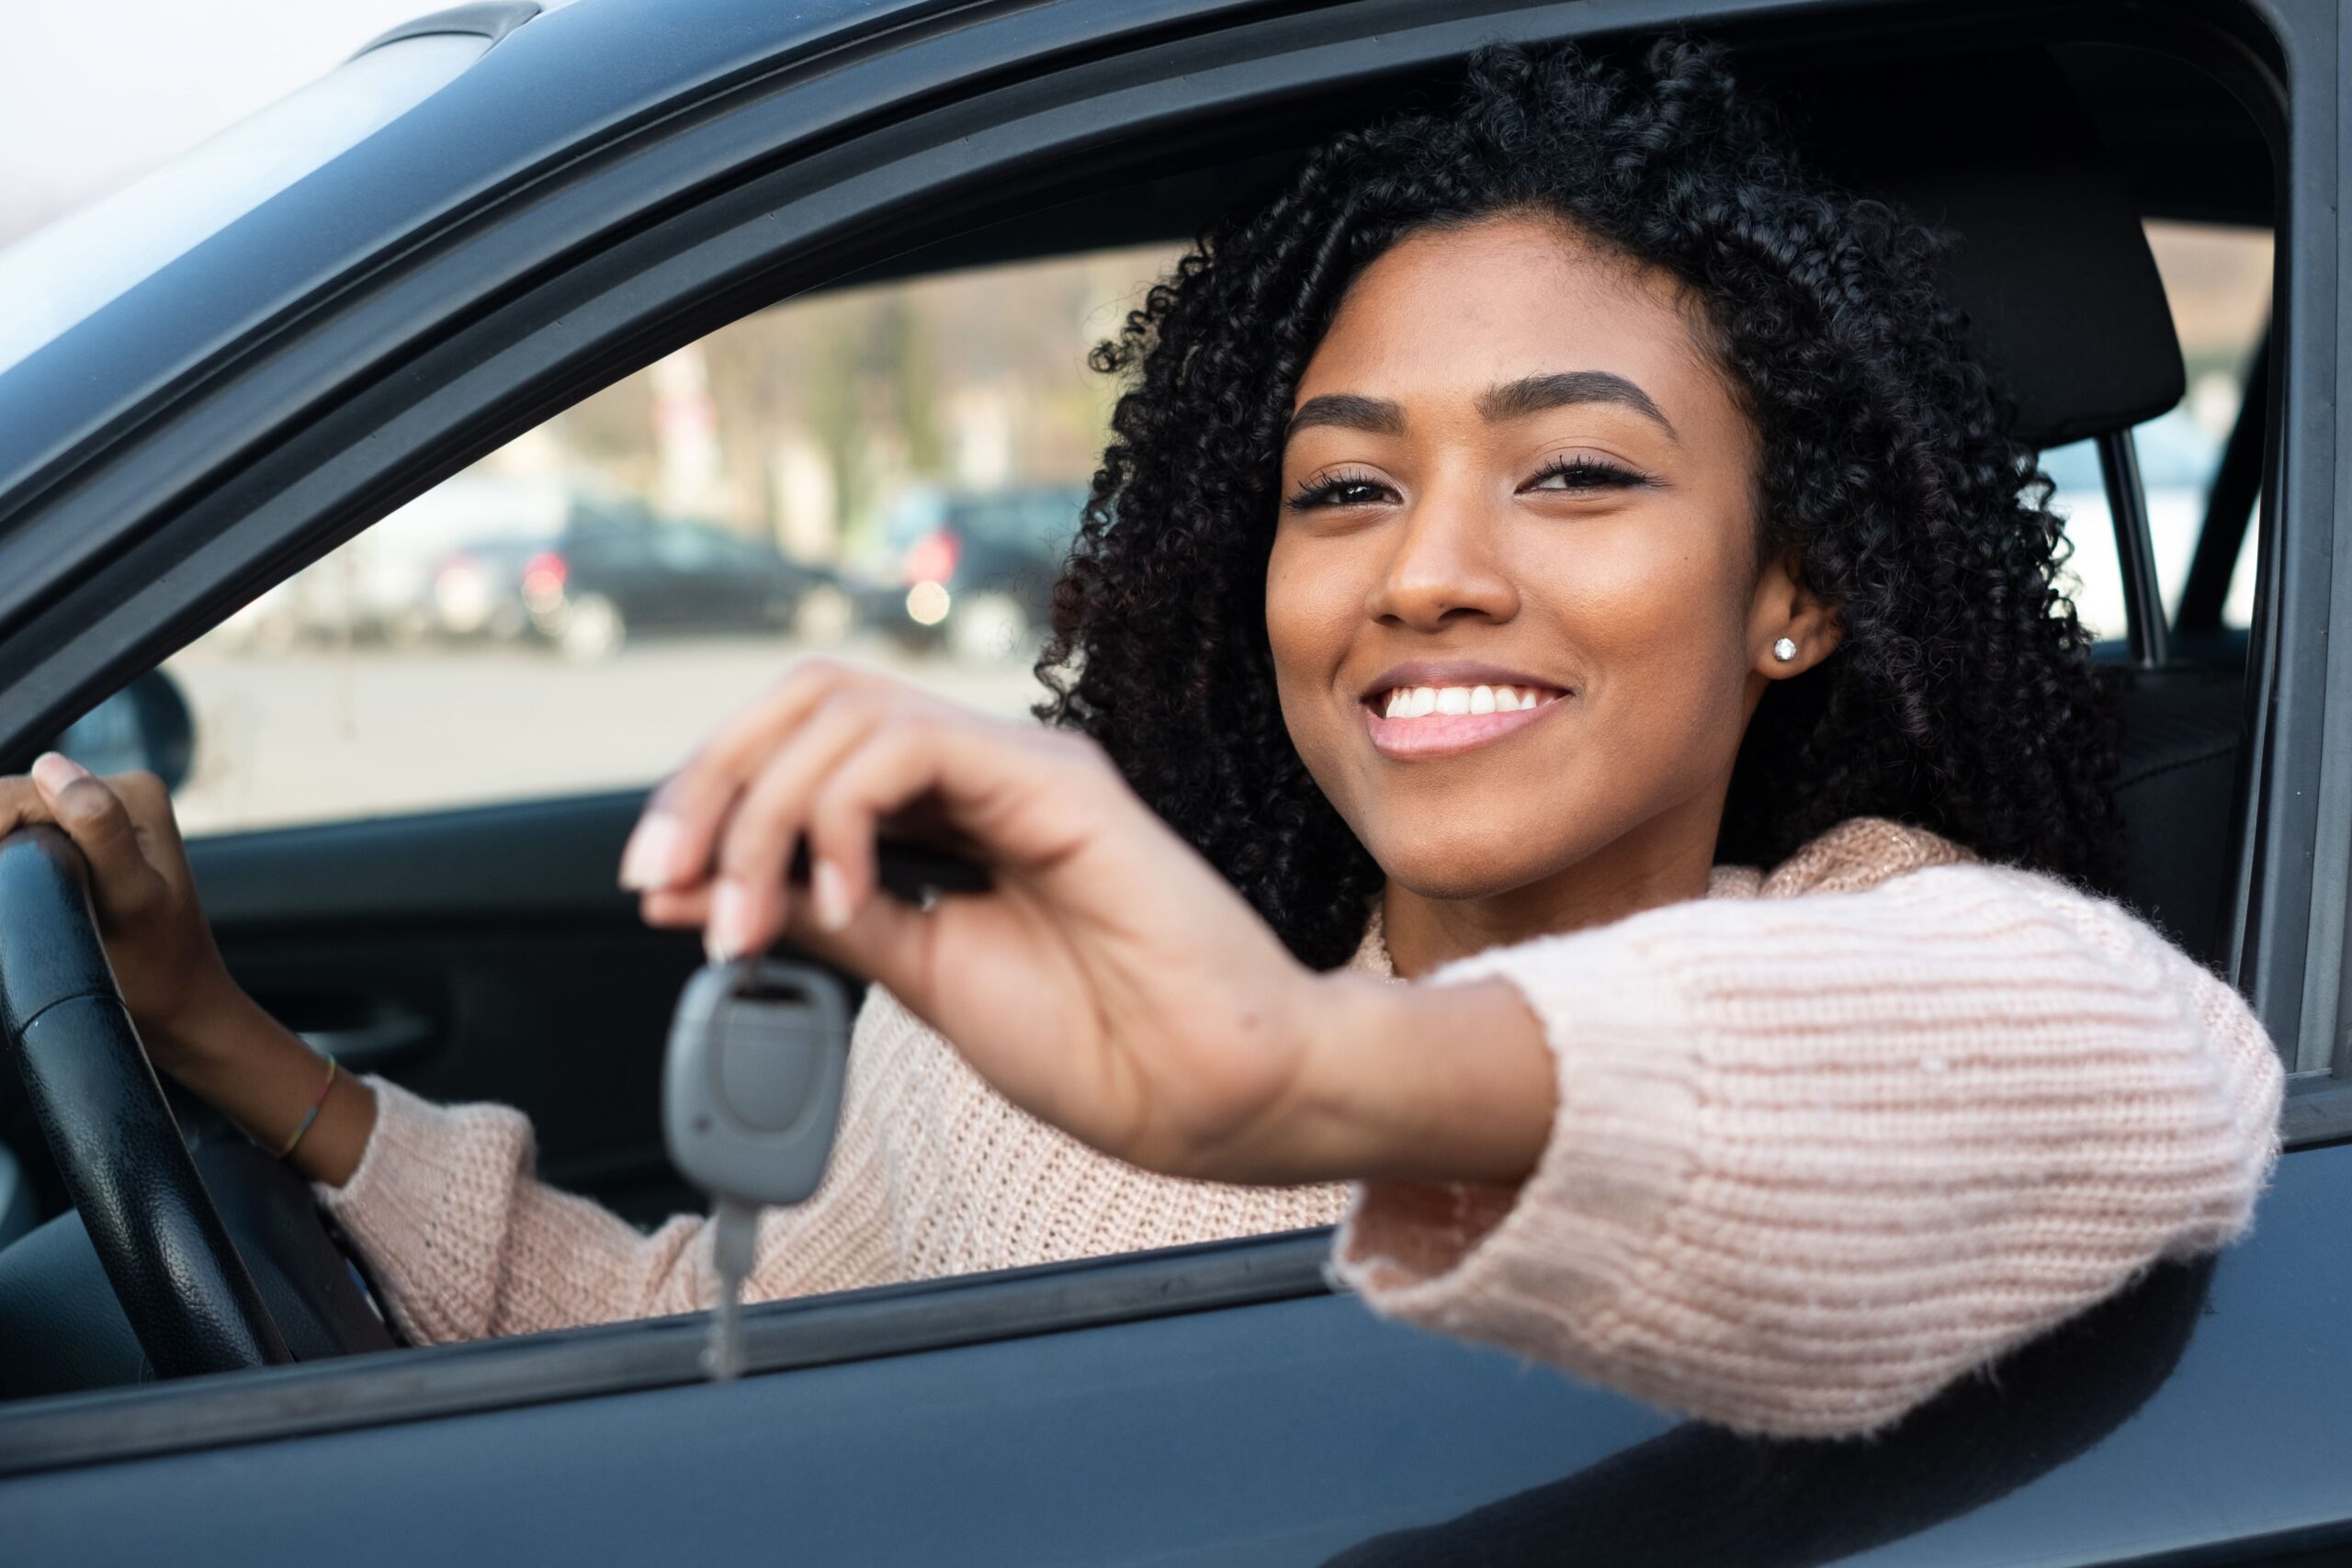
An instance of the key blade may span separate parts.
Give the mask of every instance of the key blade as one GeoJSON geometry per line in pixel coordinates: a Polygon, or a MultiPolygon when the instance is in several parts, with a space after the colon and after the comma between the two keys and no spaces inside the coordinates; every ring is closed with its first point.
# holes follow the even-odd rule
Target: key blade
{"type": "Polygon", "coordinates": [[[718,1201],[712,1222],[714,1264],[718,1275],[718,1295],[712,1313],[710,1339],[703,1354],[704,1370],[712,1382],[730,1382],[741,1375],[743,1366],[741,1323],[741,1293],[755,1258],[759,1205],[723,1196],[718,1201]]]}

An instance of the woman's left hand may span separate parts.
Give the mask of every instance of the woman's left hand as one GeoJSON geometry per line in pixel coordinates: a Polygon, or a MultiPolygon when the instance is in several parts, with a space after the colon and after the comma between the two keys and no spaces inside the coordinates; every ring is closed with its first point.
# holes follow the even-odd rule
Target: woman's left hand
{"type": "Polygon", "coordinates": [[[1136,796],[1095,744],[1078,735],[981,716],[888,677],[811,659],[733,719],[653,795],[625,858],[623,874],[654,924],[705,927],[716,954],[738,955],[783,938],[882,983],[948,1039],[1011,1100],[1102,1151],[1161,1173],[1270,1183],[1336,1179],[1372,1160],[1349,1073],[1331,1060],[1335,1022],[1390,987],[1317,976],[1297,962],[1248,904],[1136,796]],[[989,893],[944,896],[928,913],[876,891],[876,838],[881,824],[913,809],[969,844],[993,876],[989,893]],[[806,895],[786,886],[787,863],[803,834],[809,841],[813,876],[806,895]]]}

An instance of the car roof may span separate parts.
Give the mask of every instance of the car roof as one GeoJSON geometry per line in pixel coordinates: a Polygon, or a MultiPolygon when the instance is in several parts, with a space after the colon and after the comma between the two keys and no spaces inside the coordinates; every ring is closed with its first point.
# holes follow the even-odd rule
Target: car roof
{"type": "MultiPolygon", "coordinates": [[[[461,6],[461,13],[499,14],[502,35],[470,67],[409,111],[213,235],[0,375],[0,519],[83,444],[145,409],[267,326],[368,276],[372,263],[460,224],[467,213],[529,184],[535,174],[662,117],[664,111],[888,32],[938,8],[928,0],[812,0],[786,8],[760,0],[664,0],[658,7],[615,0],[576,0],[514,22],[529,5],[461,6]]],[[[2080,47],[2052,51],[2143,210],[2258,221],[2267,216],[2267,151],[2225,93],[2188,66],[2140,52],[2127,71],[2080,47]],[[2248,179],[2250,159],[2267,172],[2248,179]]],[[[1292,148],[1329,127],[1302,123],[1289,141],[1218,169],[1172,176],[1186,185],[1180,200],[1121,203],[1126,216],[1106,229],[1102,203],[1057,224],[1050,210],[960,237],[859,276],[1185,234],[1212,209],[1287,164],[1292,148]]],[[[1194,22],[1283,8],[1273,0],[1194,0],[1183,11],[1194,22]]],[[[1760,60],[1759,75],[1805,77],[1807,62],[1760,60]]],[[[1106,34],[1130,23],[1114,5],[1100,13],[1106,34]]],[[[1328,114],[1349,118],[1364,106],[1334,100],[1328,114]]]]}

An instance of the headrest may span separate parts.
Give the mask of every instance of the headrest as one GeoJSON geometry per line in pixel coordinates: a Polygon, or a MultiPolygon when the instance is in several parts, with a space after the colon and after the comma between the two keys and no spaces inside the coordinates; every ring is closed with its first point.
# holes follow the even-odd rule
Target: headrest
{"type": "Polygon", "coordinates": [[[1939,169],[1897,185],[1887,193],[1917,218],[1959,238],[1945,267],[1947,295],[1969,313],[1972,344],[2017,406],[2017,434],[2039,448],[2129,428],[2175,407],[2186,392],[2183,359],[2170,309],[2137,215],[2112,173],[2088,161],[2068,161],[2033,165],[1939,169]]]}
{"type": "Polygon", "coordinates": [[[2185,393],[2185,369],[2171,311],[2136,207],[2057,69],[2041,53],[2011,54],[1946,62],[1904,79],[1857,91],[1850,84],[1816,83],[1795,100],[1816,106],[1808,128],[1818,158],[1864,193],[1880,197],[1955,241],[1945,265],[1946,295],[1968,313],[1973,347],[2016,405],[2019,437],[2041,448],[2123,429],[2172,409],[2185,393]]]}

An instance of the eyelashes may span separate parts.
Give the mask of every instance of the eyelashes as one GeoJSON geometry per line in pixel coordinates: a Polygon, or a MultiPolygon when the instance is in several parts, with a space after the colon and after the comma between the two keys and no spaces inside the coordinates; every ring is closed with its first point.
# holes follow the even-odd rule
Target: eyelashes
{"type": "MultiPolygon", "coordinates": [[[[1652,483],[1648,477],[1618,464],[1581,455],[1552,459],[1521,490],[1578,493],[1644,487],[1652,483]]],[[[1310,481],[1284,499],[1284,507],[1293,512],[1388,503],[1397,499],[1394,486],[1370,472],[1342,468],[1310,481]]]]}
{"type": "Polygon", "coordinates": [[[1648,477],[1623,465],[1581,456],[1551,459],[1527,488],[1585,491],[1645,487],[1651,482],[1648,477]],[[1555,486],[1548,482],[1554,479],[1564,481],[1555,486]]]}
{"type": "Polygon", "coordinates": [[[1299,512],[1329,507],[1374,504],[1394,497],[1394,489],[1372,475],[1343,469],[1326,475],[1300,488],[1285,500],[1287,509],[1299,512]]]}

